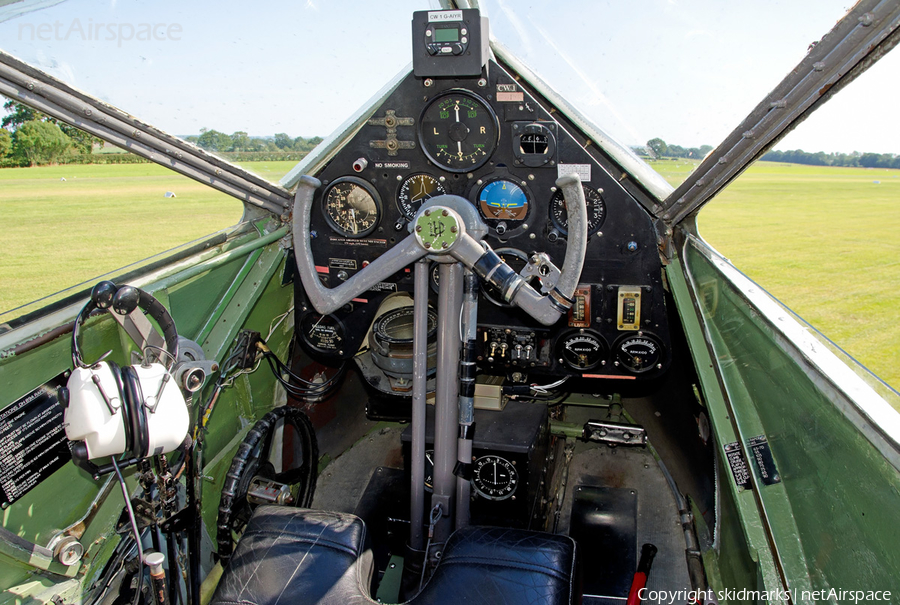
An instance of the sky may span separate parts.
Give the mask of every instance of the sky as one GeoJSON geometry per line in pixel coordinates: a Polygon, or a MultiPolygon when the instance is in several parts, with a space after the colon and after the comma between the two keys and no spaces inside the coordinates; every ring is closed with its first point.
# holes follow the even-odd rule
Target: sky
{"type": "MultiPolygon", "coordinates": [[[[197,134],[203,128],[260,135],[327,136],[410,62],[410,20],[413,11],[431,8],[427,0],[391,0],[380,5],[366,0],[277,0],[249,4],[226,0],[213,4],[168,0],[39,0],[48,7],[12,17],[19,3],[0,9],[0,48],[162,129],[180,135],[197,134]]],[[[481,0],[493,34],[599,126],[627,145],[639,145],[656,136],[683,146],[717,145],[802,58],[811,43],[820,39],[850,7],[848,0],[641,0],[481,0]]],[[[782,149],[900,153],[893,98],[898,98],[900,54],[893,52],[778,145],[782,149]]]]}

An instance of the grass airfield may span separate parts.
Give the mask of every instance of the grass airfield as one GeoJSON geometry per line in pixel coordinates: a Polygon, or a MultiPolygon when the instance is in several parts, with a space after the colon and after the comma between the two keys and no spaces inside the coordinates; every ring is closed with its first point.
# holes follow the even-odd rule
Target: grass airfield
{"type": "MultiPolygon", "coordinates": [[[[900,387],[900,217],[900,170],[819,167],[758,162],[700,213],[698,226],[703,237],[753,279],[894,387],[900,387]]],[[[152,163],[117,165],[76,165],[0,170],[0,220],[3,226],[0,260],[0,313],[11,309],[235,224],[243,209],[238,201],[152,163]],[[167,190],[178,196],[166,199],[167,190]]],[[[674,184],[680,183],[697,164],[683,160],[654,162],[654,167],[674,184]]],[[[293,166],[294,162],[245,163],[246,168],[275,182],[293,166]]]]}
{"type": "MultiPolygon", "coordinates": [[[[758,161],[698,214],[699,233],[738,268],[894,388],[900,390],[900,170],[809,166],[758,161]]],[[[674,185],[681,182],[696,164],[683,161],[654,162],[654,167],[674,185]]]]}

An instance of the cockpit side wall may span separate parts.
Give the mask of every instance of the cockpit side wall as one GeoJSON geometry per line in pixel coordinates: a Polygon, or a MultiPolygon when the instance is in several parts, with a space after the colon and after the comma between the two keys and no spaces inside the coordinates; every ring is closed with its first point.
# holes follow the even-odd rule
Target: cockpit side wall
{"type": "Polygon", "coordinates": [[[900,556],[898,548],[900,485],[896,443],[849,402],[837,377],[827,375],[792,348],[792,344],[765,310],[760,310],[714,261],[726,262],[700,240],[689,235],[682,256],[667,272],[680,314],[684,320],[715,432],[718,438],[720,518],[714,548],[707,554],[707,571],[718,570],[723,589],[744,572],[757,553],[762,584],[771,590],[780,584],[779,575],[793,591],[859,586],[883,589],[895,588],[900,556]],[[733,468],[740,448],[750,485],[738,486],[733,468]],[[740,527],[727,518],[731,510],[740,514],[740,527]]]}
{"type": "MultiPolygon", "coordinates": [[[[247,328],[261,333],[277,356],[285,360],[293,330],[293,288],[290,282],[294,267],[278,236],[278,223],[263,220],[251,236],[245,232],[208,251],[138,278],[139,285],[168,307],[182,336],[200,343],[208,359],[222,360],[228,355],[239,331],[247,328]],[[269,332],[274,319],[286,314],[283,321],[269,332]]],[[[17,544],[7,538],[0,541],[0,603],[14,603],[30,596],[43,603],[58,593],[68,602],[76,603],[90,596],[89,587],[102,571],[119,539],[114,529],[123,511],[122,494],[108,477],[98,482],[72,464],[67,464],[4,510],[3,529],[20,537],[17,544]],[[74,536],[85,546],[83,561],[67,568],[55,562],[46,546],[60,530],[74,536]],[[73,577],[66,585],[55,583],[73,577]]],[[[216,429],[201,433],[203,518],[207,535],[214,536],[219,498],[224,477],[239,442],[255,421],[285,398],[269,371],[240,375],[218,400],[208,422],[216,429]]],[[[71,368],[71,331],[24,353],[14,355],[15,346],[4,349],[0,359],[0,410],[71,368]]],[[[125,366],[133,346],[109,315],[89,319],[86,328],[79,333],[85,357],[93,360],[112,350],[111,359],[125,366]]],[[[207,383],[188,403],[194,417],[202,404],[208,402],[214,385],[207,383]]],[[[59,317],[59,325],[70,324],[81,305],[75,303],[70,317],[59,317]]],[[[212,566],[211,552],[205,546],[202,555],[205,570],[212,566]]],[[[129,472],[129,488],[136,489],[136,477],[129,472]]],[[[4,335],[8,342],[15,332],[4,335]]]]}

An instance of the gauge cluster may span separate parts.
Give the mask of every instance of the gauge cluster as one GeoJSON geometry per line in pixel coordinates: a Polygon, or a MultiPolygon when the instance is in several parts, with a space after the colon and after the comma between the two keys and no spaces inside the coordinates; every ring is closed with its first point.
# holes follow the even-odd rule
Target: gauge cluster
{"type": "MultiPolygon", "coordinates": [[[[579,376],[588,378],[641,380],[661,375],[668,365],[669,337],[661,264],[652,219],[606,166],[612,165],[600,150],[496,63],[490,62],[482,77],[427,78],[408,75],[345,145],[316,176],[323,182],[315,201],[320,212],[313,212],[310,244],[321,281],[335,288],[407,236],[409,224],[425,201],[445,193],[463,197],[475,208],[489,229],[486,241],[516,272],[524,269],[532,255],[543,251],[558,268],[565,256],[569,224],[565,199],[554,183],[563,174],[576,173],[581,178],[587,206],[589,239],[584,267],[572,310],[553,327],[540,326],[487,287],[482,292],[479,307],[479,366],[482,372],[501,374],[510,372],[579,376]]],[[[312,317],[302,329],[310,338],[307,349],[346,353],[339,343],[359,341],[342,333],[342,326],[312,317]]],[[[370,317],[386,293],[413,291],[412,269],[407,269],[385,280],[353,303],[355,309],[368,309],[370,317]]],[[[431,296],[437,296],[437,264],[431,270],[431,296]]]]}

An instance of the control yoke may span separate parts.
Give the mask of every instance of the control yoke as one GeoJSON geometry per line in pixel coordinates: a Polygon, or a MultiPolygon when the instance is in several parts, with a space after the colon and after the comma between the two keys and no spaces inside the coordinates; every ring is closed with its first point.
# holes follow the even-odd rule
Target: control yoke
{"type": "Polygon", "coordinates": [[[587,210],[581,182],[576,175],[567,175],[557,180],[556,184],[563,192],[568,214],[569,236],[565,258],[557,281],[545,296],[540,293],[510,267],[486,244],[468,234],[463,216],[452,207],[458,204],[470,205],[465,199],[451,195],[436,196],[421,208],[410,225],[411,234],[345,282],[334,288],[326,288],[318,278],[310,245],[310,219],[315,191],[322,185],[319,180],[309,176],[301,177],[296,191],[293,213],[293,242],[296,261],[301,280],[312,305],[322,314],[329,314],[422,257],[428,255],[448,255],[475,272],[478,276],[498,289],[505,301],[520,308],[540,323],[548,326],[554,324],[574,304],[573,295],[582,271],[587,243],[587,210]]]}

